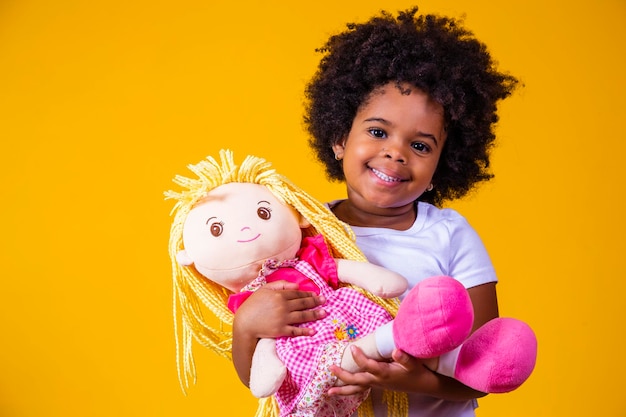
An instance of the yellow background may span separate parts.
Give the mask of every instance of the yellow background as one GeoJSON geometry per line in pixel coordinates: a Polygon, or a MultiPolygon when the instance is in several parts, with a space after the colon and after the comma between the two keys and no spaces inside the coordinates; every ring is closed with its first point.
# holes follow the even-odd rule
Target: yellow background
{"type": "MultiPolygon", "coordinates": [[[[303,88],[320,58],[313,50],[348,21],[362,21],[382,7],[394,11],[411,6],[411,1],[319,0],[312,2],[180,0],[176,1],[4,0],[0,3],[0,114],[2,218],[0,313],[0,417],[146,416],[252,416],[257,404],[236,378],[229,362],[205,350],[197,350],[199,381],[186,398],[180,391],[176,376],[171,315],[170,267],[167,252],[170,202],[162,200],[174,174],[188,174],[186,166],[227,146],[240,157],[249,153],[263,156],[322,201],[343,196],[343,186],[326,182],[321,168],[310,156],[301,122],[303,88]]],[[[493,165],[496,179],[465,200],[454,204],[480,232],[492,256],[501,280],[498,287],[502,314],[525,319],[537,330],[540,354],[534,375],[516,392],[482,399],[478,416],[626,416],[623,393],[624,361],[624,199],[626,128],[624,124],[626,5],[623,0],[579,1],[425,1],[420,2],[423,11],[466,16],[466,23],[490,48],[502,68],[520,77],[526,86],[503,104],[493,165]]]]}

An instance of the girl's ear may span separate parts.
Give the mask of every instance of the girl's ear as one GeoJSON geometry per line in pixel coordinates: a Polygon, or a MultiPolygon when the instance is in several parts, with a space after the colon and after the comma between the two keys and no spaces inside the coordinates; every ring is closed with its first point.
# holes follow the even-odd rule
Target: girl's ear
{"type": "Polygon", "coordinates": [[[335,155],[335,159],[338,160],[344,159],[343,158],[345,150],[345,139],[342,139],[331,146],[335,155]]]}
{"type": "Polygon", "coordinates": [[[178,263],[182,266],[189,266],[193,264],[193,260],[188,256],[185,250],[181,250],[177,253],[176,258],[178,263]]]}

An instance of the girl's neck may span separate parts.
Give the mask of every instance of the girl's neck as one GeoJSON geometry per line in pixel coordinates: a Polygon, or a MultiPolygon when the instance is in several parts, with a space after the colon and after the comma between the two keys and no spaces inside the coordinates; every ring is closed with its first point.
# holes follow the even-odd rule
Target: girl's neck
{"type": "Polygon", "coordinates": [[[331,208],[334,214],[342,221],[352,226],[363,227],[387,228],[397,230],[407,230],[414,224],[417,214],[417,204],[415,203],[397,208],[388,208],[369,210],[365,210],[355,205],[348,199],[340,202],[331,208]]]}

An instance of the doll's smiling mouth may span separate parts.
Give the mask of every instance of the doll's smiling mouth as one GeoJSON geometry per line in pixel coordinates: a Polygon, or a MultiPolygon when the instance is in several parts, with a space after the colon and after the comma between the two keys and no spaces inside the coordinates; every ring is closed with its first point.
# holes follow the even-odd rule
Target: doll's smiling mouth
{"type": "Polygon", "coordinates": [[[255,240],[262,235],[260,233],[250,239],[244,240],[237,240],[238,243],[245,243],[250,242],[255,240]]]}

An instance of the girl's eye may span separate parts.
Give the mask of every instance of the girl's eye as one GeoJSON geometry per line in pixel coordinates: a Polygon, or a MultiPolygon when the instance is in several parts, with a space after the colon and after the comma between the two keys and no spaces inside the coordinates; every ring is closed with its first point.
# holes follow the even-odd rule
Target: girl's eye
{"type": "Polygon", "coordinates": [[[223,226],[224,226],[223,222],[215,222],[217,223],[212,223],[210,226],[210,231],[213,236],[218,237],[222,234],[223,230],[223,226]]]}
{"type": "Polygon", "coordinates": [[[261,207],[257,209],[257,213],[258,217],[264,220],[269,220],[271,217],[271,211],[269,208],[263,207],[261,207]]]}
{"type": "Polygon", "coordinates": [[[372,128],[368,130],[370,134],[374,137],[379,138],[384,138],[386,137],[386,133],[384,130],[377,128],[372,128]]]}
{"type": "Polygon", "coordinates": [[[411,147],[418,152],[422,153],[426,153],[430,151],[430,147],[426,144],[422,142],[416,142],[411,144],[411,147]]]}

